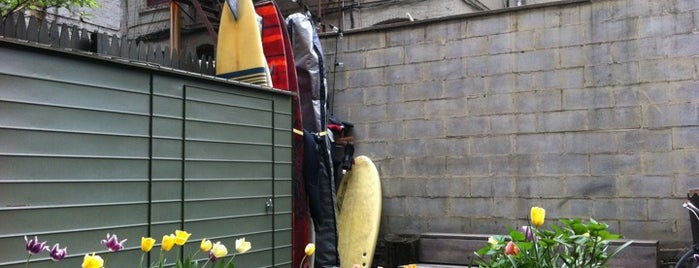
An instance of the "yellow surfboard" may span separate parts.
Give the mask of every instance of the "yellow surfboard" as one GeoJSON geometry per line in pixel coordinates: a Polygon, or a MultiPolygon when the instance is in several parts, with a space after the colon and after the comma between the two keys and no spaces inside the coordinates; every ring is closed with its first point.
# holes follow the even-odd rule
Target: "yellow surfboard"
{"type": "Polygon", "coordinates": [[[372,262],[375,251],[380,225],[382,195],[379,174],[373,162],[367,156],[359,156],[354,159],[354,164],[349,172],[344,175],[337,192],[338,216],[337,228],[338,232],[338,249],[340,256],[341,267],[353,267],[356,263],[362,267],[371,267],[372,262]]]}
{"type": "Polygon", "coordinates": [[[260,85],[272,86],[270,74],[264,54],[261,37],[261,27],[252,0],[233,0],[231,1],[225,1],[221,16],[218,37],[216,60],[216,75],[223,78],[245,82],[260,85]],[[229,2],[236,6],[237,18],[234,15],[229,2]]]}

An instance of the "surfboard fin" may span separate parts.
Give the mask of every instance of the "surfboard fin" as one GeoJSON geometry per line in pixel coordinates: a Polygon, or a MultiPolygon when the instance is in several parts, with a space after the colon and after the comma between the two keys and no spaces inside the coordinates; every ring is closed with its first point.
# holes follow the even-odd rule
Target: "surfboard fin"
{"type": "Polygon", "coordinates": [[[235,20],[237,21],[238,17],[238,0],[225,0],[227,1],[232,13],[235,20]]]}

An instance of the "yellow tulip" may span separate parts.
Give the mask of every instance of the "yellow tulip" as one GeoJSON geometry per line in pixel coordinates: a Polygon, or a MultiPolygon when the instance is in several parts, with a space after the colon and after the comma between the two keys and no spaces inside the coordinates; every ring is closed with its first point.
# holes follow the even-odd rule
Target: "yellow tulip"
{"type": "Polygon", "coordinates": [[[176,238],[176,236],[172,234],[168,235],[164,235],[162,240],[162,244],[161,246],[163,251],[170,251],[175,244],[176,238]]]}
{"type": "Polygon", "coordinates": [[[188,233],[184,231],[178,230],[176,230],[175,235],[176,236],[175,240],[175,244],[181,246],[185,244],[190,236],[191,236],[191,233],[188,233]]]}
{"type": "Polygon", "coordinates": [[[543,225],[545,220],[545,209],[544,209],[540,207],[532,207],[531,210],[531,221],[533,226],[539,227],[543,225]]]}
{"type": "Polygon", "coordinates": [[[104,261],[99,255],[95,255],[95,253],[92,253],[92,255],[87,254],[84,256],[84,260],[82,264],[82,268],[102,268],[104,265],[104,261]]]}
{"type": "Polygon", "coordinates": [[[305,248],[305,253],[307,256],[311,256],[314,252],[316,248],[316,247],[313,243],[309,243],[305,248]]]}
{"type": "Polygon", "coordinates": [[[226,256],[228,253],[227,249],[224,244],[220,244],[220,242],[216,242],[216,243],[212,245],[211,253],[217,258],[221,258],[226,256]]]}
{"type": "Polygon", "coordinates": [[[200,250],[203,252],[208,252],[212,247],[212,242],[210,240],[204,239],[201,242],[200,246],[200,250]]]}
{"type": "Polygon", "coordinates": [[[239,253],[244,253],[251,249],[251,243],[247,241],[245,241],[245,238],[240,238],[242,239],[238,239],[235,241],[236,247],[236,251],[239,253]]]}
{"type": "Polygon", "coordinates": [[[150,237],[142,237],[141,242],[141,250],[144,252],[149,252],[154,246],[156,242],[156,240],[150,237]]]}

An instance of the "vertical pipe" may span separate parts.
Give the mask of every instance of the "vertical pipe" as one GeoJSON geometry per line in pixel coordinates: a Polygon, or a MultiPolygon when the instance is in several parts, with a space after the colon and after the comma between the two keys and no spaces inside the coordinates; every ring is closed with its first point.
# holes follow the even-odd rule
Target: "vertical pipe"
{"type": "MultiPolygon", "coordinates": [[[[171,52],[176,50],[178,53],[181,51],[180,46],[180,26],[179,9],[179,5],[173,0],[171,0],[170,5],[170,44],[171,52]]],[[[171,57],[174,58],[179,55],[171,55],[171,57]]]]}

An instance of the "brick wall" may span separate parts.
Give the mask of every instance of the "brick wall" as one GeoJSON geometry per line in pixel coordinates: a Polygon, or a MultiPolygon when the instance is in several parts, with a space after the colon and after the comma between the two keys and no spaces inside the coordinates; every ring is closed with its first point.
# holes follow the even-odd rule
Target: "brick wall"
{"type": "MultiPolygon", "coordinates": [[[[545,206],[549,218],[569,217],[594,218],[610,224],[612,229],[631,239],[657,239],[664,245],[690,243],[688,215],[680,206],[689,187],[699,186],[699,2],[683,0],[604,0],[576,1],[570,0],[555,4],[541,4],[446,19],[408,23],[396,26],[346,32],[339,44],[338,59],[345,65],[329,76],[329,85],[335,85],[334,114],[355,124],[356,153],[368,155],[376,162],[382,176],[383,202],[382,233],[458,232],[463,233],[504,233],[507,227],[525,224],[530,205],[545,206]]],[[[335,38],[326,35],[323,39],[329,68],[333,69],[335,38]]]]}

